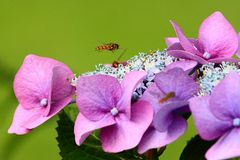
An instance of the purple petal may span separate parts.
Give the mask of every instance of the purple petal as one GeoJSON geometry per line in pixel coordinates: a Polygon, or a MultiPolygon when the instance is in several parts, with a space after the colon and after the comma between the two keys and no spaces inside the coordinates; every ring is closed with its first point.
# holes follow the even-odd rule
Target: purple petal
{"type": "Polygon", "coordinates": [[[183,47],[185,51],[192,53],[196,55],[201,55],[201,54],[197,49],[185,36],[181,29],[175,22],[171,21],[171,23],[177,35],[177,37],[178,37],[182,47],[183,47]]]}
{"type": "Polygon", "coordinates": [[[80,76],[77,82],[77,101],[78,109],[79,107],[81,113],[90,120],[95,121],[97,121],[103,118],[113,107],[117,107],[117,104],[119,100],[122,95],[122,90],[120,84],[116,78],[110,76],[104,75],[95,75],[91,76],[80,76]]]}
{"type": "Polygon", "coordinates": [[[175,68],[165,72],[161,72],[157,74],[156,73],[155,80],[154,80],[159,89],[166,94],[171,93],[169,92],[174,92],[176,98],[177,96],[178,100],[187,100],[197,93],[198,87],[197,83],[189,76],[188,75],[186,72],[179,68],[175,68]]]}
{"type": "Polygon", "coordinates": [[[188,60],[193,60],[201,64],[205,64],[209,62],[207,61],[201,57],[193,54],[192,53],[180,50],[170,50],[166,52],[168,53],[168,54],[174,57],[188,60]]]}
{"type": "Polygon", "coordinates": [[[122,91],[122,96],[117,105],[120,109],[120,110],[124,110],[130,118],[131,111],[130,113],[131,107],[131,101],[132,95],[137,86],[143,79],[147,74],[145,71],[134,71],[127,73],[121,83],[122,91]]]}
{"type": "MultiPolygon", "coordinates": [[[[50,96],[51,98],[52,73],[53,75],[52,71],[55,66],[60,66],[64,68],[68,69],[68,67],[62,63],[52,59],[48,58],[41,57],[33,55],[28,55],[25,59],[21,67],[15,77],[14,84],[14,91],[16,96],[22,107],[26,109],[30,109],[36,107],[41,107],[40,102],[42,99],[46,99],[51,102],[50,96]]],[[[48,106],[50,106],[50,103],[48,103],[48,106]]]]}
{"type": "Polygon", "coordinates": [[[206,155],[205,155],[208,160],[212,160],[227,159],[238,157],[240,156],[240,143],[239,139],[240,135],[240,130],[239,128],[235,128],[228,132],[222,137],[207,151],[206,155]]]}
{"type": "Polygon", "coordinates": [[[169,37],[165,38],[165,41],[167,45],[167,47],[169,47],[176,43],[179,43],[179,39],[176,37],[169,37]]]}
{"type": "Polygon", "coordinates": [[[107,127],[102,129],[100,136],[102,144],[103,150],[106,152],[112,152],[114,153],[119,152],[130,149],[136,147],[139,143],[144,133],[152,122],[153,115],[153,111],[149,103],[142,101],[138,101],[132,105],[131,112],[131,119],[130,119],[124,114],[120,114],[119,117],[116,117],[117,124],[112,126],[107,127]]]}
{"type": "Polygon", "coordinates": [[[145,133],[139,145],[138,146],[138,153],[142,154],[148,150],[150,149],[159,148],[167,145],[173,142],[179,138],[185,131],[187,126],[186,120],[180,117],[176,117],[176,118],[172,124],[172,125],[169,126],[168,130],[164,132],[160,132],[155,129],[153,128],[155,127],[150,127],[145,133]]]}
{"type": "Polygon", "coordinates": [[[168,64],[164,70],[165,71],[172,70],[170,69],[176,68],[180,68],[187,72],[188,74],[197,64],[197,62],[196,61],[188,60],[181,60],[183,61],[178,61],[174,62],[169,65],[168,64]]]}
{"type": "Polygon", "coordinates": [[[240,76],[238,73],[234,72],[230,72],[230,73],[226,75],[224,79],[213,89],[210,101],[210,107],[211,111],[214,115],[220,119],[225,120],[230,120],[236,117],[240,117],[240,76]]]}
{"type": "Polygon", "coordinates": [[[240,62],[240,60],[239,59],[231,58],[213,58],[215,59],[210,59],[207,61],[214,63],[218,63],[227,62],[236,63],[240,62]]]}
{"type": "Polygon", "coordinates": [[[218,57],[222,57],[229,58],[235,53],[238,48],[238,39],[237,34],[234,29],[231,25],[225,18],[222,14],[221,12],[215,12],[206,19],[203,22],[199,30],[199,43],[203,46],[204,50],[210,54],[218,57]]]}
{"type": "Polygon", "coordinates": [[[149,86],[147,90],[146,90],[141,98],[141,100],[147,101],[147,102],[151,104],[152,108],[154,109],[154,113],[157,113],[159,110],[162,105],[163,107],[163,104],[160,104],[159,101],[164,95],[164,93],[160,90],[159,89],[156,85],[156,83],[154,83],[150,86],[149,86]]]}
{"type": "Polygon", "coordinates": [[[231,126],[232,123],[228,121],[223,121],[217,118],[212,114],[210,110],[209,103],[210,97],[208,96],[204,96],[206,97],[192,98],[190,101],[190,108],[192,113],[196,128],[199,134],[203,139],[208,140],[213,140],[219,137],[225,133],[231,126]]]}
{"type": "Polygon", "coordinates": [[[159,111],[154,115],[153,121],[153,125],[158,131],[163,132],[167,130],[169,126],[173,123],[177,116],[174,112],[176,110],[186,106],[189,103],[186,101],[176,101],[164,105],[160,107],[159,111]]]}
{"type": "Polygon", "coordinates": [[[80,113],[79,113],[75,122],[74,131],[75,137],[75,141],[77,145],[81,145],[86,138],[94,131],[101,128],[113,125],[116,123],[113,116],[110,114],[105,115],[105,117],[104,117],[98,121],[92,121],[88,119],[83,115],[80,113]]]}

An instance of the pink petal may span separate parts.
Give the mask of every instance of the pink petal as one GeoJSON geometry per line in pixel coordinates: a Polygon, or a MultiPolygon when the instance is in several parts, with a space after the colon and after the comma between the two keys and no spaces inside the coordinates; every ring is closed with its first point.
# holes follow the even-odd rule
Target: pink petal
{"type": "Polygon", "coordinates": [[[240,57],[240,33],[238,33],[238,49],[236,53],[237,56],[240,57]]]}
{"type": "Polygon", "coordinates": [[[232,120],[233,117],[240,117],[240,76],[238,73],[234,72],[230,72],[230,73],[226,75],[224,79],[213,89],[211,96],[210,103],[210,107],[211,111],[214,115],[220,119],[225,120],[232,120]]]}
{"type": "Polygon", "coordinates": [[[50,115],[48,116],[47,117],[42,115],[44,108],[36,108],[36,107],[32,109],[26,109],[19,105],[18,106],[15,112],[12,124],[11,125],[8,132],[10,133],[21,134],[25,134],[29,132],[30,132],[30,130],[40,125],[55,115],[68,104],[71,100],[71,98],[69,98],[62,101],[59,101],[58,104],[53,104],[55,105],[59,105],[62,107],[54,107],[54,109],[50,115]]]}
{"type": "Polygon", "coordinates": [[[201,57],[193,54],[192,53],[180,50],[170,50],[166,52],[168,53],[168,54],[174,57],[188,60],[193,60],[201,64],[206,64],[209,62],[207,61],[201,57]]]}
{"type": "Polygon", "coordinates": [[[158,148],[165,146],[173,142],[179,138],[185,131],[187,127],[187,125],[186,120],[180,117],[175,117],[177,118],[173,121],[172,125],[169,126],[168,130],[164,132],[160,132],[155,129],[153,128],[155,127],[150,127],[145,133],[139,145],[138,146],[138,153],[141,154],[151,149],[158,148]]]}
{"type": "Polygon", "coordinates": [[[196,61],[188,60],[183,60],[181,61],[177,61],[170,64],[166,66],[167,67],[163,70],[165,71],[172,70],[170,69],[176,68],[180,68],[187,72],[188,74],[197,64],[197,62],[196,61]]]}
{"type": "Polygon", "coordinates": [[[117,117],[116,118],[117,124],[112,126],[107,127],[102,129],[100,136],[102,144],[103,150],[106,152],[112,152],[114,153],[119,152],[130,149],[136,147],[139,143],[144,133],[152,122],[153,112],[152,108],[147,102],[141,101],[137,101],[139,102],[134,103],[131,109],[131,119],[128,118],[127,115],[122,114],[117,117]]]}
{"type": "MultiPolygon", "coordinates": [[[[57,66],[58,66],[68,70],[68,72],[72,74],[69,68],[64,64],[55,60],[48,58],[41,57],[34,55],[28,55],[25,59],[21,67],[15,77],[14,84],[14,91],[17,98],[23,108],[27,109],[31,109],[35,107],[41,107],[40,102],[42,99],[46,99],[50,102],[51,102],[51,95],[52,89],[51,91],[53,68],[57,66]]],[[[51,103],[50,103],[48,103],[48,108],[50,108],[51,103]]]]}
{"type": "Polygon", "coordinates": [[[17,109],[16,109],[12,123],[9,129],[8,128],[8,133],[22,135],[22,134],[26,134],[30,132],[32,130],[25,127],[21,124],[23,118],[27,115],[25,111],[25,109],[23,109],[21,105],[18,105],[17,109]]]}
{"type": "Polygon", "coordinates": [[[235,53],[238,48],[238,39],[237,34],[234,29],[224,16],[223,16],[221,12],[215,12],[206,19],[203,22],[200,27],[199,32],[199,43],[203,46],[204,50],[210,54],[218,57],[222,57],[229,58],[235,53]]]}
{"type": "Polygon", "coordinates": [[[210,59],[207,61],[214,63],[218,63],[227,62],[236,63],[240,62],[240,60],[239,59],[231,58],[213,58],[215,59],[210,59]]]}
{"type": "Polygon", "coordinates": [[[186,51],[196,55],[201,55],[201,54],[195,46],[194,48],[194,46],[185,36],[181,29],[175,22],[171,21],[171,23],[177,35],[177,36],[179,39],[181,45],[184,49],[186,51]]]}
{"type": "Polygon", "coordinates": [[[75,92],[75,88],[70,84],[70,80],[73,78],[73,74],[69,69],[61,67],[62,66],[58,66],[53,68],[52,85],[52,93],[51,100],[52,104],[49,110],[48,114],[52,114],[55,110],[59,110],[58,109],[53,107],[58,107],[62,108],[66,103],[69,103],[72,98],[72,96],[75,92]],[[66,102],[63,101],[67,100],[66,101],[66,102]]]}
{"type": "Polygon", "coordinates": [[[103,75],[95,75],[91,76],[80,76],[77,82],[77,101],[78,109],[79,107],[81,113],[90,120],[95,121],[97,121],[101,119],[105,116],[105,114],[110,112],[110,111],[113,107],[117,107],[117,104],[119,100],[122,95],[122,90],[120,84],[117,79],[111,76],[103,75]]]}
{"type": "Polygon", "coordinates": [[[184,50],[180,43],[178,42],[179,43],[175,43],[170,46],[167,48],[167,52],[173,50],[184,50]]]}
{"type": "Polygon", "coordinates": [[[213,140],[219,137],[225,133],[232,125],[232,123],[228,121],[223,121],[215,117],[211,112],[209,107],[209,103],[210,97],[208,96],[204,96],[206,97],[200,97],[192,98],[190,101],[190,107],[193,117],[197,131],[202,138],[206,140],[213,140]]]}
{"type": "Polygon", "coordinates": [[[165,41],[167,45],[167,47],[169,47],[175,43],[178,43],[179,41],[180,40],[176,37],[168,37],[164,39],[166,40],[165,41]]]}
{"type": "Polygon", "coordinates": [[[239,138],[240,136],[240,132],[239,128],[234,128],[236,129],[233,129],[229,132],[228,132],[222,137],[207,151],[206,155],[205,155],[208,160],[213,160],[228,159],[238,157],[240,156],[240,142],[239,138]]]}
{"type": "Polygon", "coordinates": [[[86,138],[95,130],[100,129],[104,127],[112,125],[116,123],[113,116],[110,114],[105,115],[105,117],[104,117],[98,121],[92,121],[86,118],[83,114],[79,113],[75,123],[74,130],[75,137],[75,141],[77,145],[81,145],[86,138]]]}
{"type": "Polygon", "coordinates": [[[118,103],[119,108],[120,108],[125,111],[130,118],[131,111],[130,113],[131,107],[131,101],[132,95],[134,91],[136,88],[147,74],[145,71],[134,71],[127,73],[121,83],[122,91],[123,94],[119,102],[118,103]]]}

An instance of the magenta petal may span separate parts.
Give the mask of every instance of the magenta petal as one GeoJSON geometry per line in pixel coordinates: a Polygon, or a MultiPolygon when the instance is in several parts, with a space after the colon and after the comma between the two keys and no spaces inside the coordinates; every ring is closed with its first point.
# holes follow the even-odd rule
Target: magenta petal
{"type": "Polygon", "coordinates": [[[196,55],[201,55],[201,54],[194,46],[190,41],[191,40],[187,39],[181,29],[175,22],[171,21],[171,23],[173,27],[174,28],[177,35],[177,37],[178,37],[182,47],[183,47],[185,51],[192,53],[196,55]]]}
{"type": "Polygon", "coordinates": [[[75,141],[77,145],[81,145],[86,138],[94,131],[98,129],[100,129],[104,127],[112,125],[116,123],[113,116],[111,116],[111,114],[104,115],[106,116],[104,117],[98,121],[92,121],[88,119],[83,115],[80,113],[79,113],[75,122],[74,131],[75,137],[75,141]]]}
{"type": "Polygon", "coordinates": [[[167,71],[174,68],[180,68],[182,69],[188,73],[197,65],[197,62],[196,61],[188,60],[181,60],[183,61],[178,61],[174,62],[169,65],[168,64],[164,70],[165,71],[167,71]]]}
{"type": "Polygon", "coordinates": [[[155,127],[150,127],[145,133],[139,145],[138,146],[138,153],[142,154],[143,153],[150,149],[159,148],[167,145],[173,142],[179,138],[185,131],[187,127],[187,125],[186,120],[180,117],[176,117],[171,125],[170,125],[168,130],[164,132],[160,132],[155,129],[153,128],[155,127]]]}
{"type": "Polygon", "coordinates": [[[142,101],[138,101],[132,105],[131,112],[131,119],[130,119],[124,114],[120,114],[119,117],[116,117],[117,124],[102,129],[100,136],[100,137],[102,144],[103,150],[106,152],[112,152],[114,153],[119,152],[130,149],[136,147],[139,143],[144,133],[152,122],[153,112],[152,108],[149,104],[149,103],[142,101]]]}
{"type": "Polygon", "coordinates": [[[240,135],[240,130],[239,128],[235,128],[228,132],[222,137],[207,151],[206,155],[205,155],[208,160],[213,160],[228,159],[238,157],[240,156],[240,143],[239,139],[240,135]]]}
{"type": "Polygon", "coordinates": [[[227,62],[236,63],[240,62],[240,59],[230,58],[213,58],[215,59],[210,59],[207,61],[214,63],[218,63],[227,62]]]}
{"type": "Polygon", "coordinates": [[[199,134],[203,139],[208,140],[213,140],[223,135],[232,125],[231,121],[223,121],[215,117],[211,112],[209,107],[209,103],[210,97],[208,96],[204,96],[206,97],[192,98],[190,101],[190,108],[192,113],[196,128],[199,134]]]}
{"type": "Polygon", "coordinates": [[[90,120],[97,121],[103,118],[107,112],[108,114],[112,108],[113,107],[117,107],[117,104],[119,100],[122,95],[122,90],[120,84],[117,79],[111,76],[103,75],[95,75],[91,76],[80,76],[77,82],[77,104],[79,108],[81,113],[90,120]]]}
{"type": "Polygon", "coordinates": [[[132,95],[134,91],[136,88],[147,74],[145,71],[133,71],[128,73],[127,73],[121,83],[122,91],[122,96],[117,106],[122,110],[126,111],[127,114],[130,118],[131,111],[130,113],[131,107],[131,101],[132,95]]]}
{"type": "Polygon", "coordinates": [[[238,73],[234,72],[230,72],[230,73],[226,75],[224,79],[213,89],[210,101],[210,107],[211,111],[214,115],[220,119],[225,120],[231,120],[231,119],[236,117],[240,117],[240,76],[238,73]]]}
{"type": "Polygon", "coordinates": [[[209,62],[205,60],[201,57],[193,54],[192,53],[180,50],[170,50],[166,52],[168,53],[168,54],[174,57],[183,59],[192,60],[193,60],[201,64],[205,64],[209,62]]]}
{"type": "Polygon", "coordinates": [[[234,29],[231,25],[225,18],[222,14],[221,12],[215,12],[206,19],[203,22],[199,30],[199,43],[203,46],[204,50],[210,54],[214,55],[218,57],[224,57],[229,58],[235,53],[238,48],[238,39],[237,34],[234,29]]]}
{"type": "Polygon", "coordinates": [[[167,45],[167,47],[169,47],[175,43],[179,43],[179,39],[176,37],[169,37],[165,38],[165,41],[167,45]]]}

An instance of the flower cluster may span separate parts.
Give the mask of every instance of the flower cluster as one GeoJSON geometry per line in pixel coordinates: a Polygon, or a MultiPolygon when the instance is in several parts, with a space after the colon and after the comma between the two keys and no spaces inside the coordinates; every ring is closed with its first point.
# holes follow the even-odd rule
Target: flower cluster
{"type": "Polygon", "coordinates": [[[240,157],[240,90],[240,68],[239,59],[232,58],[233,54],[240,55],[239,36],[230,24],[220,12],[215,12],[202,22],[200,27],[198,39],[186,38],[180,27],[175,22],[171,21],[173,27],[176,32],[177,38],[166,38],[167,48],[164,52],[156,51],[149,53],[140,53],[117,67],[102,64],[96,66],[96,70],[77,76],[64,64],[55,60],[34,55],[28,55],[25,59],[14,80],[14,91],[19,103],[14,116],[12,124],[8,132],[18,134],[26,134],[58,113],[65,107],[72,103],[76,102],[79,112],[76,118],[74,129],[75,141],[78,146],[84,143],[85,139],[96,130],[100,130],[100,141],[105,152],[116,153],[136,148],[140,155],[152,149],[157,149],[165,146],[175,141],[187,130],[187,119],[184,114],[192,114],[198,133],[203,140],[218,140],[207,152],[206,159],[213,160],[240,157]]]}

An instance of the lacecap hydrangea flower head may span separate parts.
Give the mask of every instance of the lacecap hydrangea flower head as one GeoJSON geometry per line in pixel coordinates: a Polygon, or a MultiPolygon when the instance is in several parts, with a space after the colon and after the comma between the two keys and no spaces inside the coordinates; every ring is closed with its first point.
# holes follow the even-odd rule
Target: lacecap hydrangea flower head
{"type": "Polygon", "coordinates": [[[22,134],[28,133],[33,129],[42,124],[55,115],[59,113],[58,139],[62,159],[111,159],[143,159],[150,160],[159,158],[167,146],[180,138],[185,133],[188,123],[188,118],[192,115],[197,132],[202,139],[193,138],[186,146],[180,160],[189,160],[189,156],[197,160],[203,159],[218,160],[240,157],[240,104],[240,66],[239,59],[231,57],[240,54],[239,35],[221,12],[215,12],[202,22],[199,31],[198,39],[186,38],[181,29],[175,22],[171,21],[176,32],[177,38],[166,38],[167,49],[163,51],[153,51],[149,53],[140,53],[125,62],[116,66],[101,64],[97,65],[95,71],[84,73],[77,76],[64,64],[54,59],[32,55],[27,56],[15,77],[14,84],[14,92],[19,103],[14,115],[13,121],[8,131],[9,133],[22,134]],[[216,143],[211,146],[207,141],[216,143]],[[203,145],[194,145],[192,144],[205,144],[203,145]],[[195,154],[199,149],[199,154],[195,154]],[[190,143],[193,141],[198,143],[190,143]]]}

